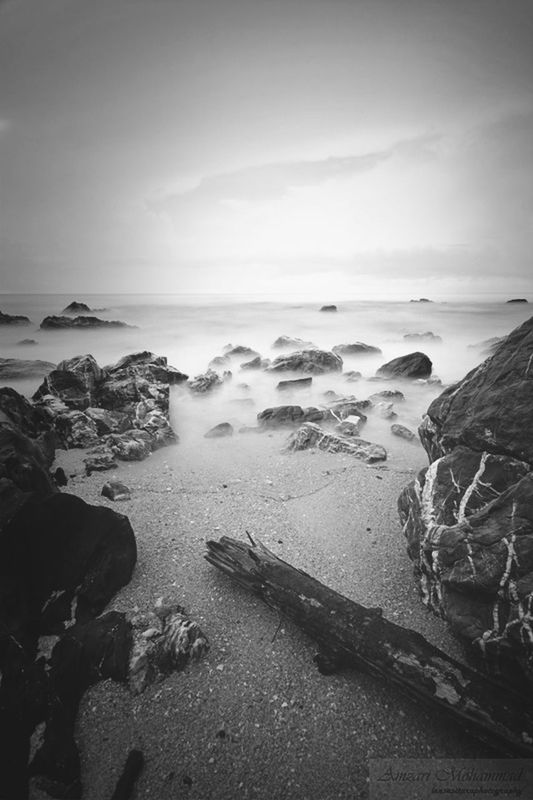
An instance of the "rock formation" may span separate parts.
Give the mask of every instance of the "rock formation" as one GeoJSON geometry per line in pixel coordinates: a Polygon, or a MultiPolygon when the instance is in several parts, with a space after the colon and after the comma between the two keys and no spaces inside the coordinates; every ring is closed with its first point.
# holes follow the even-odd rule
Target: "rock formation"
{"type": "Polygon", "coordinates": [[[303,350],[276,357],[268,368],[267,372],[291,371],[317,375],[332,372],[341,372],[343,363],[342,358],[338,355],[332,352],[315,349],[303,350]]]}
{"type": "Polygon", "coordinates": [[[411,379],[430,377],[432,370],[432,363],[428,356],[420,352],[413,352],[393,359],[380,367],[375,376],[389,378],[393,377],[411,379]]]}
{"type": "Polygon", "coordinates": [[[27,325],[31,324],[31,320],[28,317],[20,315],[12,315],[4,313],[0,310],[0,325],[27,325]]]}
{"type": "Polygon", "coordinates": [[[91,312],[92,309],[84,303],[75,301],[73,301],[63,309],[62,314],[76,314],[88,312],[91,312]]]}
{"type": "Polygon", "coordinates": [[[485,656],[485,662],[493,671],[533,678],[533,478],[530,470],[533,460],[533,323],[532,318],[513,331],[490,357],[455,385],[449,387],[431,403],[419,429],[420,438],[431,462],[403,492],[399,499],[400,514],[422,596],[429,607],[448,620],[453,630],[468,640],[477,654],[485,656]]]}
{"type": "Polygon", "coordinates": [[[369,463],[386,460],[387,454],[383,447],[352,436],[340,436],[325,431],[317,424],[310,422],[306,422],[294,432],[290,436],[284,448],[286,452],[308,449],[316,447],[321,450],[333,453],[346,453],[354,456],[359,459],[369,463]]]}
{"type": "Polygon", "coordinates": [[[342,344],[336,345],[332,348],[332,352],[340,356],[365,355],[381,354],[382,352],[380,348],[360,342],[356,342],[349,344],[342,344]]]}
{"type": "Polygon", "coordinates": [[[124,322],[115,320],[103,320],[93,316],[78,316],[74,317],[64,316],[55,316],[51,315],[44,318],[39,326],[44,330],[72,329],[70,328],[81,329],[108,328],[130,328],[134,327],[124,322]]]}

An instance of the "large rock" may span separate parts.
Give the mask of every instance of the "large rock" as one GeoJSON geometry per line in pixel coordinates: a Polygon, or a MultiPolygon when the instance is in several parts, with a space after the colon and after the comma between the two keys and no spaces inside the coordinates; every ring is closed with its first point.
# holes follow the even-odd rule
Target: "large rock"
{"type": "Polygon", "coordinates": [[[98,431],[95,422],[87,415],[83,412],[78,410],[68,410],[57,415],[54,421],[54,426],[57,437],[57,445],[65,449],[89,447],[97,441],[98,437],[98,431]]]}
{"type": "Polygon", "coordinates": [[[289,354],[277,356],[266,371],[271,372],[290,371],[301,372],[308,374],[323,374],[333,372],[341,372],[343,363],[342,358],[338,355],[332,352],[315,349],[297,351],[289,354]]]}
{"type": "Polygon", "coordinates": [[[28,317],[20,315],[12,315],[4,313],[0,311],[0,325],[27,325],[31,324],[31,320],[28,317]]]}
{"type": "Polygon", "coordinates": [[[222,386],[223,382],[222,378],[215,371],[208,369],[206,373],[200,374],[188,380],[187,385],[191,392],[195,394],[204,394],[222,386]]]}
{"type": "Polygon", "coordinates": [[[299,350],[310,349],[316,349],[316,345],[311,342],[303,340],[297,337],[293,337],[282,335],[275,340],[272,345],[272,349],[295,349],[299,350]]]}
{"type": "Polygon", "coordinates": [[[533,476],[530,472],[533,461],[533,376],[529,371],[533,361],[533,318],[511,333],[494,354],[457,384],[447,389],[431,404],[419,430],[420,437],[432,463],[403,492],[399,499],[400,514],[423,599],[430,608],[447,619],[455,632],[468,640],[475,651],[494,672],[533,680],[533,637],[531,633],[531,610],[533,606],[533,476]]]}
{"type": "Polygon", "coordinates": [[[50,431],[52,425],[51,416],[43,409],[35,406],[29,402],[26,398],[11,387],[0,387],[0,423],[7,422],[17,427],[23,433],[31,438],[35,439],[39,437],[44,433],[50,431]]]}
{"type": "Polygon", "coordinates": [[[358,459],[370,463],[386,460],[386,450],[380,446],[352,436],[348,437],[328,433],[315,423],[307,422],[290,435],[285,446],[285,451],[298,451],[316,447],[321,450],[333,453],[346,453],[352,455],[358,459]]]}
{"type": "Polygon", "coordinates": [[[38,377],[43,377],[49,372],[55,368],[55,364],[45,361],[8,358],[0,358],[0,380],[4,381],[38,377]]]}
{"type": "Polygon", "coordinates": [[[51,315],[44,318],[40,324],[40,328],[45,330],[78,329],[113,328],[129,328],[134,327],[124,322],[115,320],[110,321],[101,319],[93,316],[79,316],[75,317],[61,316],[55,316],[51,315]]]}
{"type": "Polygon", "coordinates": [[[263,428],[293,427],[307,421],[320,421],[330,414],[326,410],[314,407],[303,408],[298,405],[281,405],[283,406],[272,407],[262,410],[257,416],[259,426],[263,428]]]}
{"type": "Polygon", "coordinates": [[[432,363],[428,356],[420,352],[414,352],[393,359],[380,367],[375,374],[379,377],[384,377],[389,378],[393,377],[411,379],[430,377],[432,370],[432,363]]]}
{"type": "Polygon", "coordinates": [[[381,354],[382,352],[380,348],[360,342],[355,342],[350,344],[343,344],[335,345],[332,349],[333,352],[341,356],[348,356],[381,354]]]}
{"type": "Polygon", "coordinates": [[[84,303],[75,301],[73,301],[63,309],[62,314],[78,314],[81,312],[90,312],[93,310],[84,303]]]}
{"type": "Polygon", "coordinates": [[[404,335],[403,338],[408,341],[418,342],[422,341],[436,343],[441,343],[443,339],[439,336],[430,331],[424,332],[409,333],[404,335]]]}

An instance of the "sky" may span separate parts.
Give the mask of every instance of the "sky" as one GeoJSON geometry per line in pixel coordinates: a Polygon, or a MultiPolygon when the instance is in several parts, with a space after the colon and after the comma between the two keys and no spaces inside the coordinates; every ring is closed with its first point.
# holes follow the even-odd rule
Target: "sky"
{"type": "Polygon", "coordinates": [[[288,293],[356,299],[501,295],[508,297],[533,295],[533,4],[527,0],[95,0],[0,0],[0,292],[288,293]]]}

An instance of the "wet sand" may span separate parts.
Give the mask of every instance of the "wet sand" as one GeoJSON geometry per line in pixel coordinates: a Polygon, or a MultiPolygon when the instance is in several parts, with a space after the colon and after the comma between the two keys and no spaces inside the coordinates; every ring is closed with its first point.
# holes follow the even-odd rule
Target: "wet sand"
{"type": "Polygon", "coordinates": [[[348,456],[311,451],[281,454],[286,431],[213,440],[193,436],[157,452],[143,463],[121,463],[117,471],[83,476],[80,451],[58,452],[58,460],[73,477],[66,489],[91,503],[108,505],[129,517],[138,542],[138,563],[132,580],[107,607],[122,611],[149,610],[159,595],[180,603],[205,632],[211,644],[206,658],[132,698],[126,688],[108,681],[91,688],[81,703],[77,728],[85,800],[109,798],[128,752],[133,746],[143,751],[146,763],[133,797],[154,800],[245,800],[329,800],[367,797],[369,757],[490,757],[493,752],[466,736],[458,725],[426,711],[377,678],[351,670],[323,677],[313,662],[315,644],[296,627],[230,581],[204,560],[205,541],[225,535],[245,539],[247,530],[282,558],[359,603],[382,607],[387,618],[418,631],[450,654],[461,658],[461,650],[442,622],[425,609],[417,594],[396,511],[397,495],[427,461],[422,448],[390,436],[387,462],[370,467],[348,456]],[[123,480],[132,490],[132,500],[115,504],[100,495],[102,485],[111,476],[123,480]]]}

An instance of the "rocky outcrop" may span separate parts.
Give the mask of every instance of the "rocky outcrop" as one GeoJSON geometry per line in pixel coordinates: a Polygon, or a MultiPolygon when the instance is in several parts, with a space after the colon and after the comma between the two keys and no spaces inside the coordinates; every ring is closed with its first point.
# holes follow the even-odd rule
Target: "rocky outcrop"
{"type": "Polygon", "coordinates": [[[286,452],[317,448],[324,451],[334,453],[346,453],[352,455],[358,459],[370,463],[386,460],[386,450],[380,446],[355,437],[346,437],[328,433],[315,423],[307,422],[290,435],[284,448],[286,452]]]}
{"type": "Polygon", "coordinates": [[[336,305],[325,305],[320,308],[321,313],[322,312],[337,312],[337,310],[338,310],[336,305]]]}
{"type": "Polygon", "coordinates": [[[427,331],[422,333],[418,332],[405,334],[403,337],[406,341],[421,342],[441,343],[443,339],[439,336],[430,331],[427,331]]]}
{"type": "Polygon", "coordinates": [[[311,342],[303,340],[297,337],[293,337],[282,335],[275,340],[272,345],[272,349],[291,349],[296,350],[313,349],[317,347],[311,342]]]}
{"type": "Polygon", "coordinates": [[[516,298],[505,301],[508,303],[528,303],[528,300],[524,298],[516,298]]]}
{"type": "Polygon", "coordinates": [[[63,309],[62,314],[76,314],[88,312],[92,312],[92,309],[84,303],[75,301],[73,301],[63,309]]]}
{"type": "Polygon", "coordinates": [[[288,354],[279,356],[275,358],[270,366],[267,370],[269,372],[292,371],[318,375],[333,372],[341,372],[343,363],[341,357],[336,354],[329,351],[324,351],[316,349],[298,351],[288,354]]]}
{"type": "Polygon", "coordinates": [[[39,327],[44,330],[54,330],[69,329],[73,328],[82,330],[84,329],[107,328],[130,328],[134,327],[124,322],[115,320],[105,320],[92,316],[78,316],[74,317],[64,316],[55,316],[51,315],[44,318],[39,327]]]}
{"type": "Polygon", "coordinates": [[[519,673],[533,681],[533,525],[533,435],[533,317],[511,333],[495,353],[457,384],[448,388],[431,404],[418,432],[431,462],[403,492],[399,499],[400,514],[422,596],[429,607],[447,619],[454,631],[468,640],[475,651],[494,672],[515,677],[519,673]]]}
{"type": "Polygon", "coordinates": [[[430,377],[432,370],[432,363],[428,356],[420,352],[413,352],[393,359],[380,367],[376,373],[376,377],[392,378],[392,377],[408,379],[425,378],[430,377]]]}
{"type": "Polygon", "coordinates": [[[246,357],[250,358],[254,358],[260,355],[258,352],[247,346],[238,345],[236,346],[229,344],[224,347],[224,355],[231,359],[236,358],[246,357]]]}
{"type": "Polygon", "coordinates": [[[27,325],[31,324],[31,320],[28,317],[20,315],[12,315],[4,313],[0,310],[0,325],[27,325]]]}
{"type": "Polygon", "coordinates": [[[223,384],[223,379],[214,370],[208,369],[206,373],[200,374],[188,380],[187,385],[191,392],[198,394],[204,394],[222,386],[223,384]]]}
{"type": "Polygon", "coordinates": [[[42,377],[55,368],[55,365],[50,362],[39,360],[31,360],[8,358],[0,358],[0,379],[5,381],[29,378],[42,377]]]}
{"type": "Polygon", "coordinates": [[[380,348],[360,342],[356,342],[349,344],[342,344],[336,345],[332,348],[332,352],[341,356],[354,356],[379,354],[383,353],[380,348]]]}

